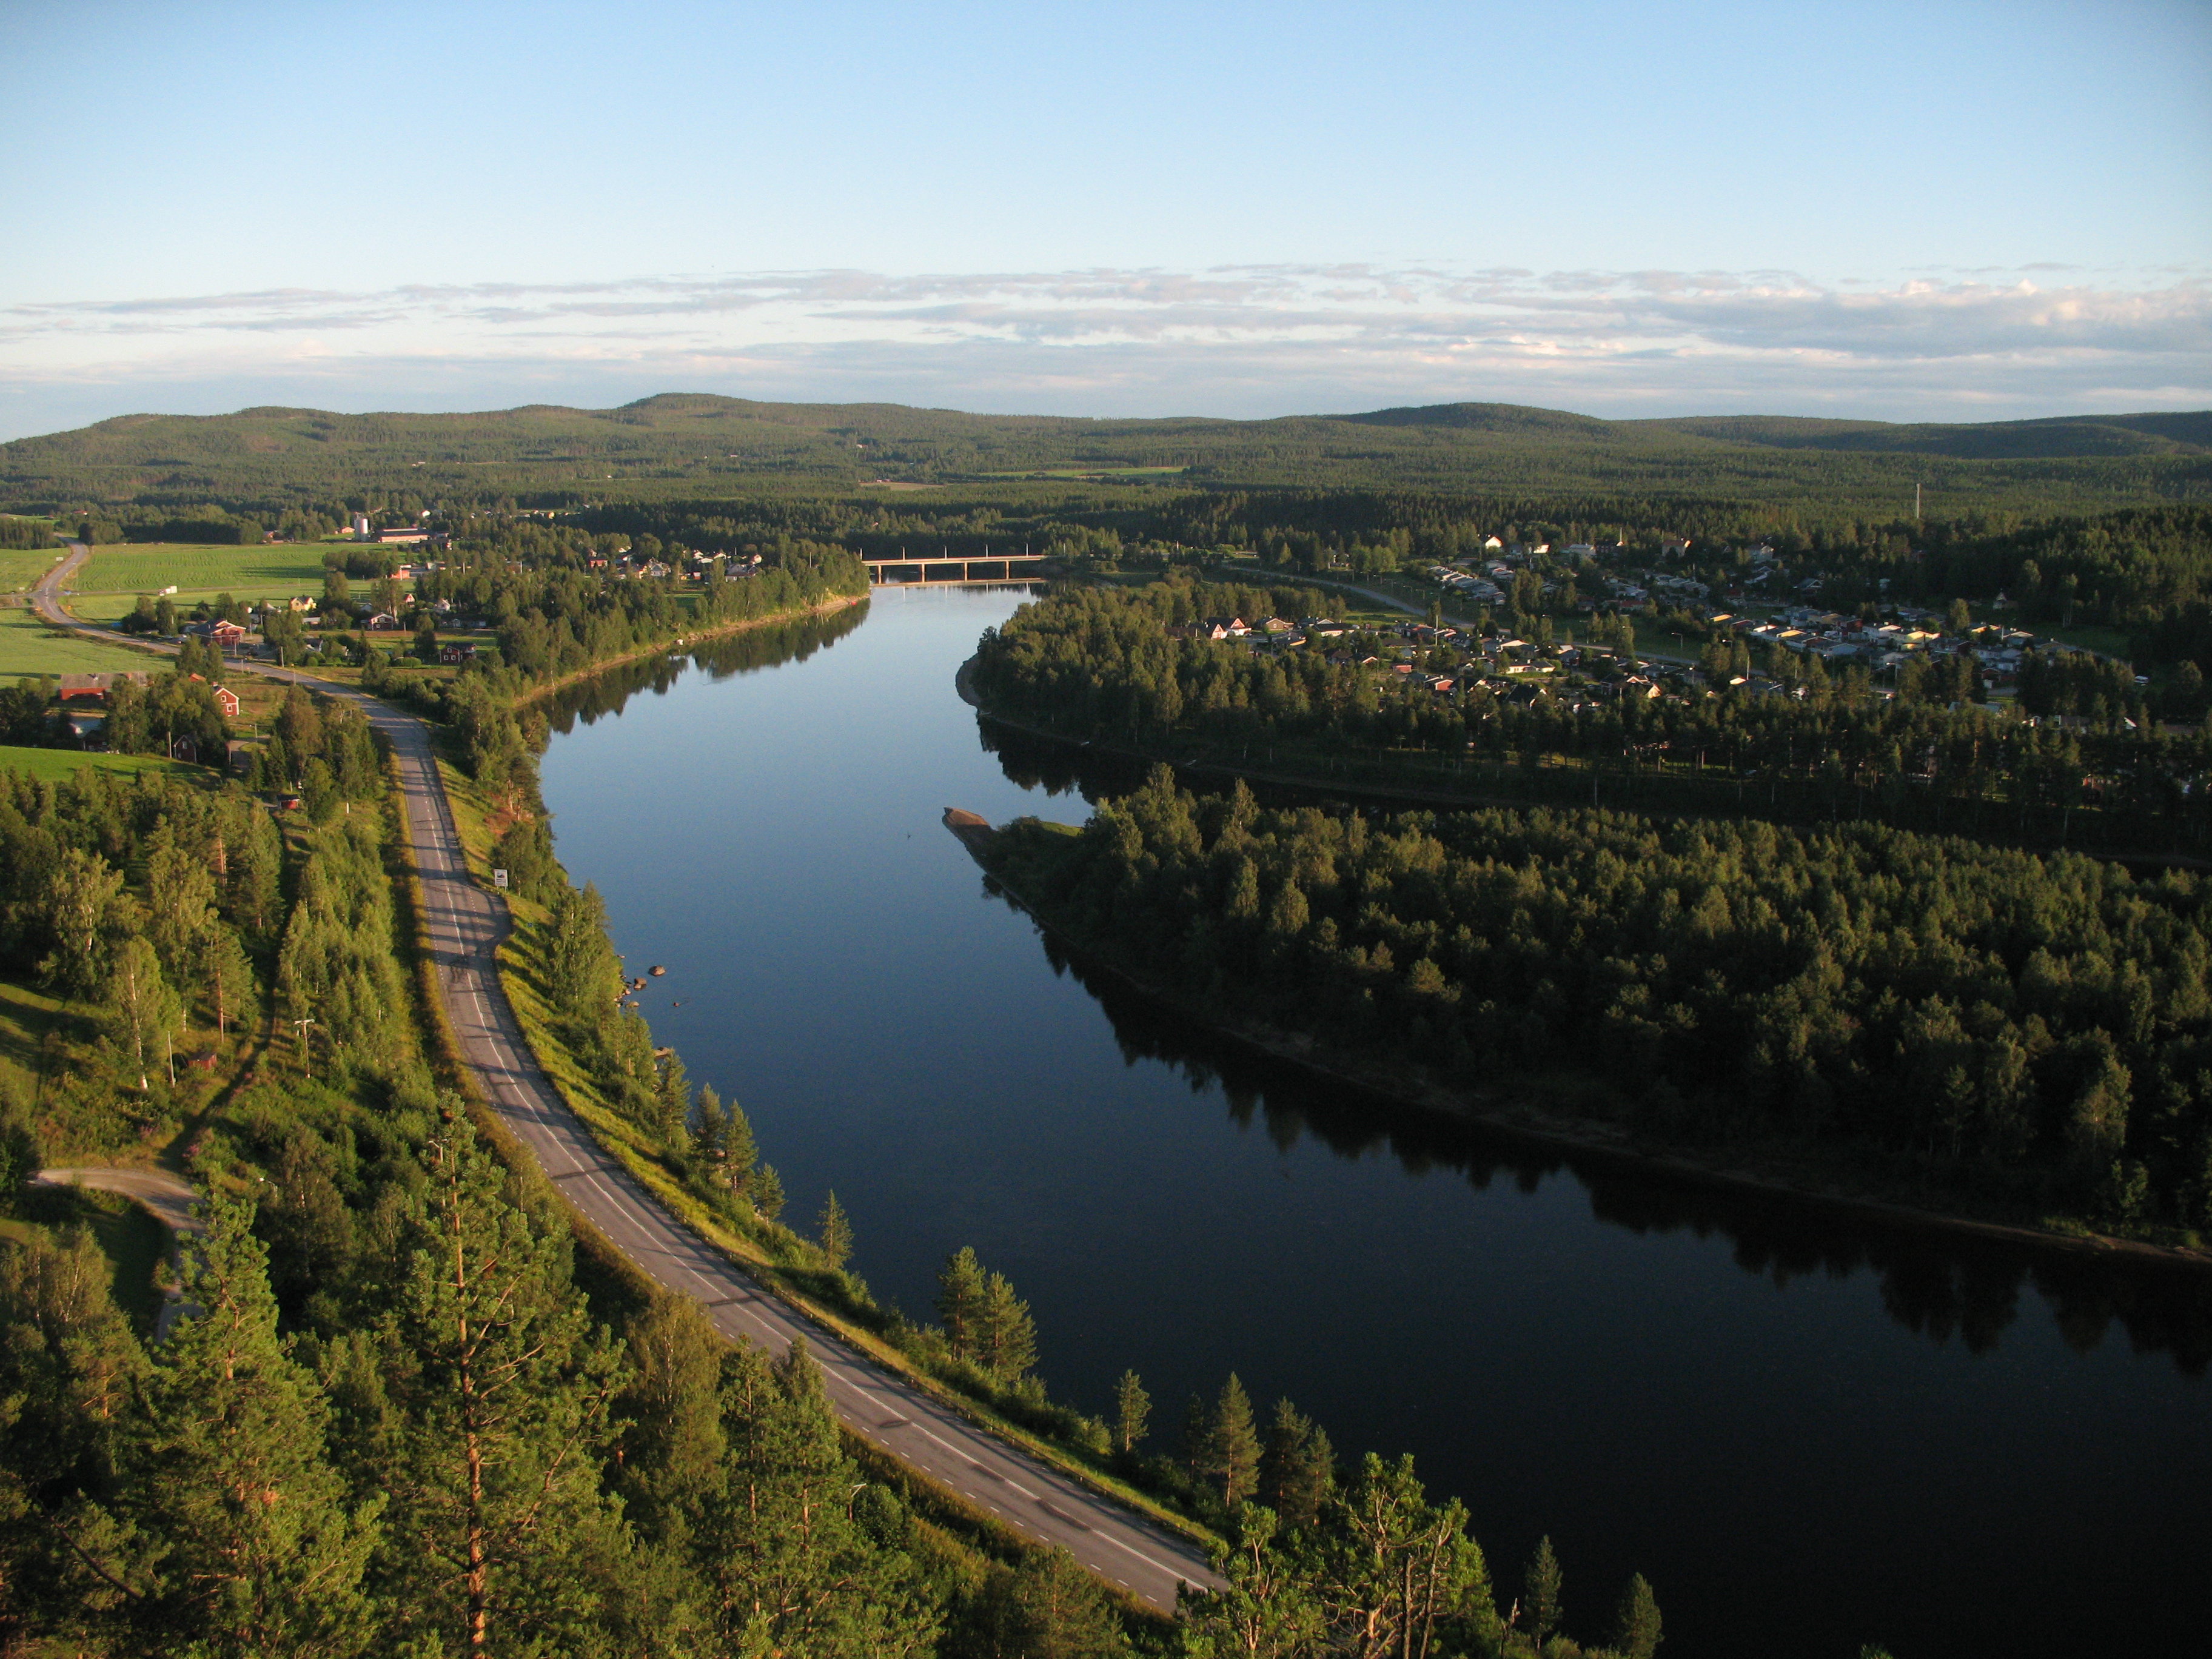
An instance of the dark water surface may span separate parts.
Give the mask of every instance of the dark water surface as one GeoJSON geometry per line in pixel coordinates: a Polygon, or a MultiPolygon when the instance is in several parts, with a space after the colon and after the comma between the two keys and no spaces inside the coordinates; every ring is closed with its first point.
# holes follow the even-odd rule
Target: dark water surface
{"type": "Polygon", "coordinates": [[[1103,1414],[1121,1369],[1135,1367],[1155,1397],[1155,1436],[1172,1436],[1186,1399],[1237,1370],[1264,1411],[1286,1395],[1325,1425],[1342,1452],[1412,1450],[1432,1491],[1462,1496],[1506,1595],[1541,1532],[1563,1558],[1570,1630],[1601,1640],[1632,1571],[1654,1582],[1672,1656],[1848,1655],[1881,1641],[1903,1659],[2212,1651],[2212,1474],[2206,1281],[1892,1230],[1797,1206],[1668,1186],[1399,1110],[1238,1049],[1067,963],[999,899],[939,820],[942,807],[1081,819],[1085,803],[1017,784],[951,686],[954,670],[1020,594],[942,590],[878,595],[864,616],[734,645],[708,669],[665,665],[583,695],[564,714],[543,771],[566,866],[600,887],[632,967],[669,964],[643,995],[658,1037],[748,1112],[805,1227],[832,1187],[855,1220],[858,1268],[879,1293],[927,1317],[937,1265],[968,1243],[1031,1301],[1054,1394],[1103,1414]]]}

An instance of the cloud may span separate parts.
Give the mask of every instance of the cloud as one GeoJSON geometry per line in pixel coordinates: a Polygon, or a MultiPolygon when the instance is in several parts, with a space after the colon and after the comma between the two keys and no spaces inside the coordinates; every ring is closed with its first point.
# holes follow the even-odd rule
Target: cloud
{"type": "Polygon", "coordinates": [[[21,430],[42,409],[197,406],[213,387],[260,387],[257,401],[481,408],[522,393],[597,403],[677,386],[816,400],[880,399],[1058,413],[1268,415],[1464,398],[1537,402],[1613,414],[1759,410],[1927,418],[2212,404],[2212,285],[2201,272],[2160,271],[2148,282],[2063,267],[1918,274],[1901,283],[1817,279],[1795,271],[1565,270],[1285,264],[1237,267],[893,275],[841,270],[662,276],[576,283],[416,284],[376,291],[294,289],[20,304],[0,309],[0,337],[11,366],[0,388],[0,422],[21,430]]]}

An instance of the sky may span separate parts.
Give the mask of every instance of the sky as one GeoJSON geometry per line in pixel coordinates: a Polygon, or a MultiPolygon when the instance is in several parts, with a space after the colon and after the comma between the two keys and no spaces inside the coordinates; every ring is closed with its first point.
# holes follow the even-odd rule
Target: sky
{"type": "Polygon", "coordinates": [[[2212,0],[1802,3],[1250,4],[610,3],[0,3],[15,96],[0,153],[0,440],[143,410],[207,413],[268,403],[354,410],[617,404],[666,390],[1060,414],[1262,416],[1473,399],[1535,404],[1607,416],[1757,412],[1945,421],[2212,406],[2212,0]]]}

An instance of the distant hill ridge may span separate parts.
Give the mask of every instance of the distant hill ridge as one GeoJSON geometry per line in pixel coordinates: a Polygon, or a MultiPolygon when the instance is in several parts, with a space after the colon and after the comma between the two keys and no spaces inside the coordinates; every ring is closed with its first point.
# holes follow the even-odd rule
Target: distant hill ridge
{"type": "Polygon", "coordinates": [[[551,503],[613,496],[708,498],[769,487],[863,490],[878,479],[991,488],[1037,479],[1239,486],[1448,489],[1468,494],[1765,500],[1893,513],[1916,482],[1982,506],[2085,508],[2212,497],[2212,411],[2066,416],[2005,422],[1899,423],[1756,415],[1610,420],[1558,410],[1477,402],[1253,420],[997,416],[887,404],[772,403],[703,393],[665,393],[604,410],[544,404],[455,414],[363,413],[263,405],[216,417],[136,414],[0,446],[0,506],[99,501],[148,503],[320,499],[370,486],[453,500],[507,495],[551,503]]]}

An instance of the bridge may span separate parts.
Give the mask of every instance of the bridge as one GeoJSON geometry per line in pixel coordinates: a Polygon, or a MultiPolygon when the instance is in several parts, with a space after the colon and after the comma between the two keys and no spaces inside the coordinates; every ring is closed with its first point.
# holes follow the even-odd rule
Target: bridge
{"type": "Polygon", "coordinates": [[[864,557],[872,585],[951,585],[1034,580],[1048,556],[1029,553],[969,557],[945,556],[913,557],[902,553],[895,557],[864,557]]]}

